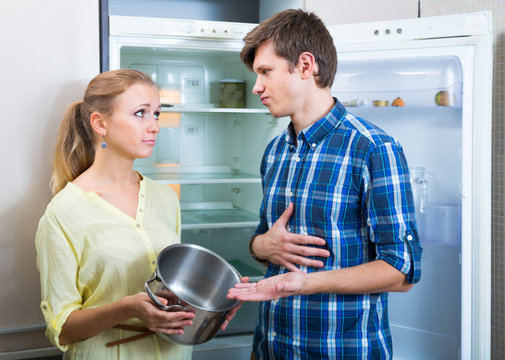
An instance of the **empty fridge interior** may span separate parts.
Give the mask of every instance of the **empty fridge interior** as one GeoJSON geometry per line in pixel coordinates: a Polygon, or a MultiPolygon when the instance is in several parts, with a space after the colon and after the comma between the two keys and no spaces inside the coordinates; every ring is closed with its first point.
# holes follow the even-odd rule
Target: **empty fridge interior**
{"type": "Polygon", "coordinates": [[[357,117],[361,117],[382,128],[401,143],[410,167],[424,167],[428,186],[428,204],[422,213],[417,214],[421,245],[423,249],[421,281],[407,293],[389,293],[389,313],[394,349],[394,357],[400,359],[440,359],[457,358],[461,335],[461,225],[462,143],[462,104],[463,74],[461,61],[454,56],[372,58],[364,56],[341,54],[338,73],[331,92],[341,100],[355,106],[350,106],[346,109],[357,117]],[[439,91],[445,91],[453,98],[449,106],[438,106],[435,97],[439,91]],[[390,104],[397,97],[403,98],[405,106],[394,107],[390,104]],[[389,106],[373,106],[373,100],[389,100],[389,106]]]}

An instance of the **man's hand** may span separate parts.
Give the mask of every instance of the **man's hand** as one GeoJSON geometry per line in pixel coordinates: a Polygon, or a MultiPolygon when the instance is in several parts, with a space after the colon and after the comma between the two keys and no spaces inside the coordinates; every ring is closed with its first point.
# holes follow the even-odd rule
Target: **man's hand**
{"type": "Polygon", "coordinates": [[[259,259],[265,259],[274,264],[283,266],[291,271],[302,271],[295,265],[301,265],[311,267],[321,268],[325,265],[322,261],[310,259],[307,257],[327,257],[331,254],[327,250],[306,245],[315,245],[322,246],[326,244],[325,240],[321,238],[313,236],[296,234],[289,232],[286,228],[288,222],[294,211],[294,206],[291,202],[288,207],[281,216],[267,232],[256,237],[252,244],[252,249],[255,255],[259,259]]]}
{"type": "Polygon", "coordinates": [[[227,296],[230,299],[237,299],[243,301],[261,301],[272,300],[297,294],[301,294],[307,274],[300,272],[291,272],[264,279],[256,283],[242,283],[236,284],[234,288],[230,289],[227,296]]]}

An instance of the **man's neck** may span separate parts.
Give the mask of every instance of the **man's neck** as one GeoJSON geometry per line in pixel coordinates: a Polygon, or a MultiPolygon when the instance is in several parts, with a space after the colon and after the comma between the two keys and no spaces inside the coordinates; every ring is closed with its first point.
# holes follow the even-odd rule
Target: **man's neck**
{"type": "Polygon", "coordinates": [[[317,91],[312,92],[310,96],[305,97],[302,105],[297,112],[291,115],[291,121],[297,136],[300,131],[321,119],[323,117],[334,107],[335,103],[329,88],[321,89],[318,88],[317,91]]]}

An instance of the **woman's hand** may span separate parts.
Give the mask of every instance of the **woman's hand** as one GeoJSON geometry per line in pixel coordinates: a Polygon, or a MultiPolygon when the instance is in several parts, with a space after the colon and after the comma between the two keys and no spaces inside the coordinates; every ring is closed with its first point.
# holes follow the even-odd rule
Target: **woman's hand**
{"type": "Polygon", "coordinates": [[[228,292],[227,298],[232,299],[237,299],[243,301],[259,301],[272,300],[302,293],[307,274],[302,272],[290,272],[283,274],[264,279],[256,283],[244,283],[236,284],[234,288],[230,289],[228,292]]]}
{"type": "MultiPolygon", "coordinates": [[[[134,295],[129,296],[128,300],[130,303],[131,312],[130,316],[140,319],[146,326],[149,330],[169,334],[184,334],[183,327],[194,324],[192,320],[195,316],[194,312],[186,311],[167,311],[158,308],[146,293],[141,292],[134,295]]],[[[166,306],[170,301],[162,297],[158,297],[158,300],[166,306]]]]}
{"type": "MultiPolygon", "coordinates": [[[[240,302],[237,306],[230,310],[230,313],[227,315],[225,320],[221,326],[220,329],[224,331],[227,327],[229,323],[234,317],[238,311],[241,307],[242,306],[242,302],[240,302]]],[[[248,283],[249,281],[249,277],[246,276],[241,278],[241,283],[248,283]]]]}

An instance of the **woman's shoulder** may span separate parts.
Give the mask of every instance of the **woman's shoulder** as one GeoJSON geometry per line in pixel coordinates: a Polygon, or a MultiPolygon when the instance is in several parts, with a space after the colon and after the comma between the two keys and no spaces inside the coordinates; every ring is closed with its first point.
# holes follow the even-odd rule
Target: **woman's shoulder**
{"type": "Polygon", "coordinates": [[[173,199],[174,198],[178,199],[177,195],[173,189],[168,185],[152,179],[146,176],[142,175],[146,190],[149,192],[150,196],[165,198],[173,199]]]}

